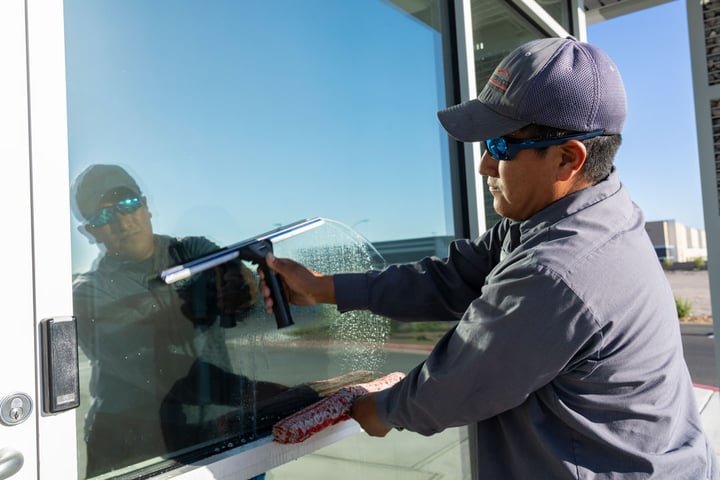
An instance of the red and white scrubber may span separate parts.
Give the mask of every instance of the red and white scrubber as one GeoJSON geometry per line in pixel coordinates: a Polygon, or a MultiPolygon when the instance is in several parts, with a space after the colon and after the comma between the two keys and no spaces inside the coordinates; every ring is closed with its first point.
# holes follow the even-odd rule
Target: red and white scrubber
{"type": "Polygon", "coordinates": [[[302,442],[314,434],[330,426],[349,419],[349,411],[354,399],[369,393],[381,391],[392,386],[404,378],[406,374],[395,372],[369,382],[344,387],[325,398],[295,413],[276,423],[272,428],[273,440],[285,444],[302,442]]]}

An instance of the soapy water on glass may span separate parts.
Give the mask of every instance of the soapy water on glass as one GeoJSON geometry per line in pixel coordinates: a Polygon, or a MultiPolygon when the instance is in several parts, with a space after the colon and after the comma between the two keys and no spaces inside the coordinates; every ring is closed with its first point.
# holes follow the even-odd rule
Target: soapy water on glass
{"type": "MultiPolygon", "coordinates": [[[[346,272],[363,272],[372,268],[381,268],[385,266],[385,261],[368,240],[344,224],[326,219],[323,225],[300,235],[283,241],[274,247],[277,255],[292,258],[319,272],[327,274],[346,272]]],[[[317,309],[324,320],[330,322],[329,328],[331,355],[337,356],[339,372],[358,370],[380,371],[384,365],[386,356],[383,346],[390,332],[390,320],[364,311],[356,311],[339,314],[334,305],[325,305],[317,309]]]]}
{"type": "MultiPolygon", "coordinates": [[[[306,381],[332,377],[354,371],[382,372],[385,368],[387,356],[384,346],[390,333],[390,320],[364,311],[339,313],[334,305],[319,305],[308,307],[291,307],[296,326],[277,330],[273,321],[265,314],[263,302],[260,298],[255,307],[257,312],[233,329],[223,332],[227,337],[226,341],[232,352],[230,358],[234,371],[242,372],[254,380],[267,378],[291,385],[306,381]],[[300,372],[296,372],[296,365],[286,365],[287,373],[278,369],[278,358],[284,358],[283,347],[298,342],[310,349],[315,347],[325,354],[304,356],[302,360],[308,362],[300,372]],[[308,332],[323,332],[319,339],[313,341],[308,332]]],[[[294,259],[316,271],[327,274],[346,272],[363,272],[372,268],[383,268],[386,262],[367,240],[349,227],[337,222],[325,220],[323,225],[273,244],[275,256],[294,259]]],[[[256,417],[257,412],[249,412],[250,428],[240,440],[241,444],[254,439],[258,427],[265,419],[256,417]]],[[[254,389],[251,393],[253,404],[257,401],[254,389]]]]}

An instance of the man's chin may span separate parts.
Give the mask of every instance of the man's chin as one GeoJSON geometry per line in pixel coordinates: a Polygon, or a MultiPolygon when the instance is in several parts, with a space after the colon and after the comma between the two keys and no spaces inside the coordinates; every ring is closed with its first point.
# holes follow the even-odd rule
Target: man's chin
{"type": "Polygon", "coordinates": [[[113,257],[120,260],[129,261],[139,261],[144,260],[152,256],[153,252],[152,247],[143,246],[139,245],[134,248],[129,245],[124,245],[123,248],[114,251],[110,253],[113,257]]]}

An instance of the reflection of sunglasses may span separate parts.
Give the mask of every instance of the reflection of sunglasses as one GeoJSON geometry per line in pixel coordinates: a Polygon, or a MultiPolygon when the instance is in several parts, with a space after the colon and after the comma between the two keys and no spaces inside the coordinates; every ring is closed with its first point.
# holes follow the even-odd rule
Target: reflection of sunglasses
{"type": "Polygon", "coordinates": [[[133,213],[140,208],[143,204],[142,200],[137,197],[132,197],[121,200],[114,205],[102,208],[87,220],[92,227],[100,227],[112,223],[116,220],[116,213],[127,214],[133,213]]]}
{"type": "Polygon", "coordinates": [[[595,130],[590,132],[578,134],[573,134],[550,139],[512,139],[501,137],[486,140],[484,142],[491,157],[497,160],[512,160],[515,155],[520,151],[526,149],[534,149],[543,148],[564,143],[571,139],[582,140],[598,136],[603,134],[604,130],[595,130]]]}

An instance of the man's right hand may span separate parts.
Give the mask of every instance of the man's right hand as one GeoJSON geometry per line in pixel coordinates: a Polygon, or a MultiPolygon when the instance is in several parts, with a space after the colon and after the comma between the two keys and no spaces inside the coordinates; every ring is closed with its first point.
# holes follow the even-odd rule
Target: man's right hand
{"type": "MultiPolygon", "coordinates": [[[[318,273],[293,260],[282,258],[277,258],[272,254],[268,254],[265,259],[268,265],[279,277],[289,302],[295,305],[306,306],[324,303],[335,304],[335,295],[333,279],[332,275],[326,275],[318,273]]],[[[260,288],[263,294],[267,313],[273,313],[273,302],[269,287],[266,285],[262,269],[257,269],[260,277],[260,288]]]]}

